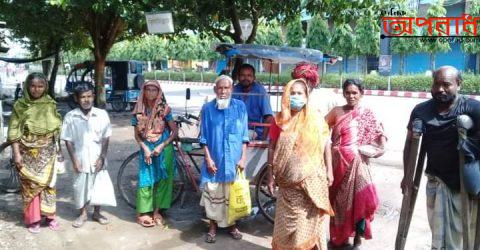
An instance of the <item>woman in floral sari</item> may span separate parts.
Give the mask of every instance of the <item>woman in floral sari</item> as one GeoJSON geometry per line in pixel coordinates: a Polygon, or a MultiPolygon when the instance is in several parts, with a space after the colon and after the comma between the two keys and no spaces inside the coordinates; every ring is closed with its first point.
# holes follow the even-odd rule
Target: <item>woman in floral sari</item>
{"type": "Polygon", "coordinates": [[[140,147],[139,168],[139,176],[136,205],[137,213],[137,223],[145,227],[151,227],[156,225],[163,226],[163,219],[160,213],[160,209],[169,209],[171,204],[173,187],[174,167],[173,147],[171,143],[177,135],[177,128],[172,116],[171,109],[166,103],[162,90],[158,81],[148,81],[142,86],[142,90],[133,112],[132,124],[135,128],[135,138],[140,147]]]}
{"type": "Polygon", "coordinates": [[[312,109],[308,105],[308,86],[303,79],[291,80],[286,86],[282,99],[282,110],[275,118],[270,130],[269,163],[269,190],[273,192],[273,175],[279,188],[277,196],[276,212],[272,245],[273,249],[326,249],[325,220],[328,215],[333,215],[328,196],[327,168],[324,163],[323,156],[325,144],[328,139],[329,130],[323,119],[312,109]]]}
{"type": "Polygon", "coordinates": [[[373,219],[374,213],[378,206],[378,198],[372,180],[368,163],[368,157],[380,157],[383,153],[383,147],[386,141],[382,126],[370,110],[359,105],[363,92],[363,88],[360,82],[348,79],[343,83],[343,94],[347,102],[345,106],[337,106],[326,115],[326,120],[332,130],[332,149],[334,182],[330,189],[330,199],[335,215],[330,222],[330,239],[333,246],[338,247],[348,244],[349,237],[354,236],[354,247],[358,248],[361,243],[361,237],[372,239],[370,224],[373,219]]]}
{"type": "Polygon", "coordinates": [[[21,192],[24,204],[23,208],[24,216],[24,221],[31,233],[39,233],[42,216],[45,216],[50,229],[55,230],[59,230],[59,224],[55,218],[56,208],[56,191],[55,186],[56,176],[56,172],[54,167],[55,159],[59,150],[58,138],[62,123],[61,118],[56,109],[56,103],[47,93],[48,86],[47,81],[44,75],[40,73],[32,73],[27,76],[24,86],[24,96],[16,102],[13,108],[12,116],[9,123],[8,141],[12,143],[14,161],[19,173],[21,184],[21,192]]]}

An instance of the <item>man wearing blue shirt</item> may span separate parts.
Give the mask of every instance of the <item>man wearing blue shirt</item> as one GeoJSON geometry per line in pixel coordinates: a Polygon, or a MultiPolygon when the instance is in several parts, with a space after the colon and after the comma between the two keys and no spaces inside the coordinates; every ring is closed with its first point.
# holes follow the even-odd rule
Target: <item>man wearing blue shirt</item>
{"type": "MultiPolygon", "coordinates": [[[[254,67],[249,64],[243,64],[239,69],[238,77],[239,83],[233,87],[233,98],[243,101],[246,105],[248,116],[248,122],[263,123],[271,124],[273,116],[272,108],[271,108],[269,96],[265,89],[260,83],[256,82],[255,71],[254,67]]],[[[258,139],[266,140],[268,135],[269,127],[249,126],[250,129],[255,129],[258,139]]]]}
{"type": "Polygon", "coordinates": [[[215,80],[215,88],[216,98],[203,106],[201,113],[201,128],[200,141],[205,153],[205,160],[201,172],[201,186],[203,190],[200,205],[205,207],[207,217],[210,219],[210,229],[206,236],[206,243],[215,243],[216,231],[217,227],[230,227],[229,233],[234,239],[238,240],[243,237],[234,224],[229,224],[227,220],[229,199],[229,191],[230,183],[235,181],[237,168],[244,169],[246,164],[246,144],[249,140],[248,135],[248,119],[245,104],[241,101],[231,98],[233,85],[233,81],[229,76],[222,75],[215,80]]]}

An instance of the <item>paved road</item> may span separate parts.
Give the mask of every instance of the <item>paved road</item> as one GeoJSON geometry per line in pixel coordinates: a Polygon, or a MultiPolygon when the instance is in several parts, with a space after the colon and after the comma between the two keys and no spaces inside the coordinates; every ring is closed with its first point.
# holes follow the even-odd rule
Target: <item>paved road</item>
{"type": "MultiPolygon", "coordinates": [[[[362,104],[372,109],[383,123],[388,137],[388,142],[386,146],[388,152],[380,160],[384,163],[394,166],[400,166],[401,154],[403,148],[406,132],[406,128],[411,110],[417,104],[426,100],[424,99],[393,97],[369,96],[363,96],[362,104]]],[[[211,101],[214,97],[213,87],[207,86],[188,86],[177,84],[165,84],[164,89],[168,103],[172,106],[175,112],[184,112],[185,108],[185,90],[187,87],[191,89],[191,100],[188,101],[188,111],[195,114],[199,113],[201,106],[207,99],[211,101]]],[[[331,89],[321,89],[322,96],[328,96],[330,100],[334,100],[341,104],[344,101],[341,95],[333,93],[331,89]]],[[[277,97],[273,96],[271,99],[272,108],[277,110],[277,97]]]]}
{"type": "MultiPolygon", "coordinates": [[[[73,207],[71,186],[72,174],[69,168],[68,173],[61,176],[58,182],[58,214],[62,227],[61,232],[52,232],[44,227],[39,235],[30,235],[21,224],[21,201],[18,195],[0,194],[0,249],[23,249],[27,248],[40,249],[160,249],[264,249],[270,246],[272,227],[262,216],[253,216],[240,222],[240,228],[245,234],[244,240],[237,242],[232,240],[225,234],[220,233],[216,245],[209,245],[203,242],[207,225],[203,217],[203,210],[198,205],[199,195],[189,194],[185,208],[181,208],[177,205],[168,211],[169,229],[152,228],[147,230],[134,222],[135,212],[119,199],[117,208],[107,208],[104,213],[113,221],[109,226],[104,227],[90,221],[81,229],[72,229],[71,224],[77,214],[73,207]]],[[[364,104],[373,108],[384,122],[389,139],[388,154],[372,166],[373,177],[377,187],[381,203],[373,225],[373,239],[364,244],[364,249],[393,249],[401,199],[399,185],[402,174],[400,167],[400,158],[408,115],[412,107],[421,100],[413,99],[378,97],[364,97],[364,104]]],[[[114,183],[120,165],[126,156],[137,149],[132,137],[132,130],[129,124],[129,114],[125,113],[111,113],[113,132],[108,158],[110,165],[109,171],[114,183]]],[[[429,233],[425,209],[425,197],[423,187],[419,194],[418,207],[414,214],[409,240],[406,249],[428,249],[429,233]]],[[[163,87],[168,101],[175,113],[184,112],[185,102],[185,86],[177,85],[168,85],[163,87]]],[[[206,97],[213,98],[212,87],[192,87],[192,99],[188,102],[189,112],[198,113],[206,97]]]]}

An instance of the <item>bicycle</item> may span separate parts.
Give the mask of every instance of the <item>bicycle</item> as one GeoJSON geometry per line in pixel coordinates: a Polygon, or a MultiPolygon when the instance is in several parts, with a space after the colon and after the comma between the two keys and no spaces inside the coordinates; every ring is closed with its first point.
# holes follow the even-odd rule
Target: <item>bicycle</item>
{"type": "MultiPolygon", "coordinates": [[[[8,178],[3,181],[0,186],[0,188],[3,192],[10,193],[18,193],[20,190],[20,183],[19,174],[12,157],[10,153],[10,157],[7,158],[9,159],[2,159],[2,167],[8,171],[8,178]],[[3,161],[7,161],[5,162],[3,164],[3,161]]],[[[4,152],[4,150],[5,150],[11,146],[11,142],[5,142],[0,145],[0,154],[4,152]]]]}
{"type": "MultiPolygon", "coordinates": [[[[174,147],[175,157],[174,155],[176,172],[174,176],[173,184],[172,205],[181,200],[181,206],[183,206],[184,200],[184,192],[186,188],[186,184],[189,183],[196,192],[199,192],[198,181],[191,169],[192,165],[190,163],[192,162],[196,169],[200,171],[199,167],[193,157],[196,156],[201,156],[198,152],[192,155],[193,149],[192,145],[198,143],[198,138],[179,137],[172,142],[174,147]]],[[[138,180],[139,151],[136,151],[126,158],[120,167],[117,177],[117,188],[122,198],[130,207],[135,208],[136,195],[138,180]]],[[[195,123],[190,120],[196,120],[198,123],[199,117],[190,114],[186,114],[181,116],[177,116],[175,120],[178,126],[185,124],[193,125],[195,123]]],[[[196,146],[195,150],[199,150],[200,148],[196,146]]]]}

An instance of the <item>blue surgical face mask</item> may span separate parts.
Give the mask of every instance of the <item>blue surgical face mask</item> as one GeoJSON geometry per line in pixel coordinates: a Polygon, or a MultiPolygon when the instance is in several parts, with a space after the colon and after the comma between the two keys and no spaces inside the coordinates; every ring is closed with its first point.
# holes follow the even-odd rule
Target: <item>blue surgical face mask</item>
{"type": "Polygon", "coordinates": [[[292,110],[299,111],[305,106],[306,102],[305,98],[301,96],[297,95],[291,95],[290,98],[290,107],[292,110]]]}

